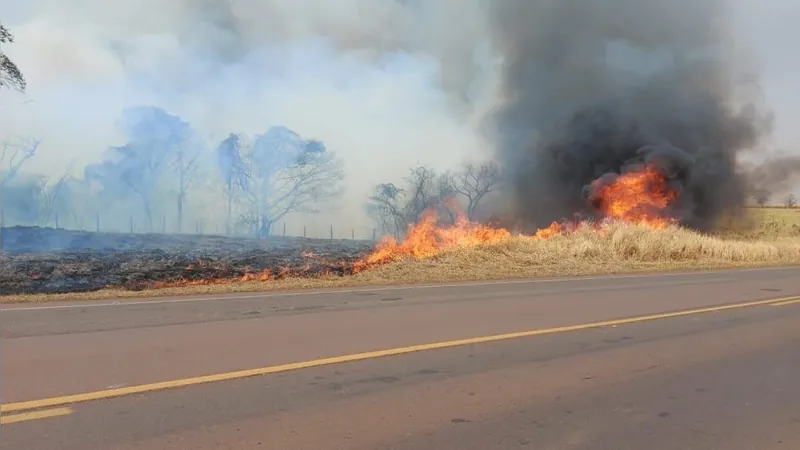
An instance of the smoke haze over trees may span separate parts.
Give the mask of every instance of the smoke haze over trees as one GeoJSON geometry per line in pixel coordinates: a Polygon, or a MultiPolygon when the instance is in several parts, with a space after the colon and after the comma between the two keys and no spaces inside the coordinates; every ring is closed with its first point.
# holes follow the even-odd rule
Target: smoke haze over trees
{"type": "MultiPolygon", "coordinates": [[[[1,209],[11,222],[52,226],[55,212],[62,210],[62,218],[71,218],[70,224],[74,229],[102,213],[104,223],[120,229],[135,217],[146,232],[160,231],[185,232],[183,222],[186,204],[195,185],[206,183],[199,195],[209,199],[223,194],[228,204],[227,230],[243,234],[265,236],[271,234],[273,224],[290,213],[319,211],[326,208],[342,194],[341,182],[344,178],[340,160],[319,141],[302,139],[297,133],[282,126],[272,127],[249,142],[244,137],[233,133],[216,148],[216,168],[212,149],[205,148],[190,124],[158,107],[131,107],[124,111],[118,124],[126,137],[124,145],[108,147],[102,161],[86,167],[82,178],[69,177],[67,172],[52,185],[43,177],[19,177],[19,169],[36,151],[38,141],[14,148],[4,147],[2,155],[8,154],[9,165],[2,182],[6,199],[1,209]],[[170,228],[165,227],[166,217],[170,218],[170,228]]],[[[196,204],[194,210],[195,217],[211,216],[196,204]]]]}
{"type": "Polygon", "coordinates": [[[577,0],[549,1],[499,0],[292,0],[132,0],[83,2],[81,9],[48,0],[4,0],[2,23],[15,33],[12,45],[3,30],[0,52],[24,69],[27,95],[5,88],[0,93],[0,141],[18,158],[39,144],[10,179],[8,158],[2,166],[8,223],[66,225],[94,229],[97,212],[109,217],[103,223],[118,230],[194,232],[200,222],[238,234],[268,235],[280,221],[319,222],[342,229],[377,223],[391,233],[417,218],[421,205],[435,205],[443,221],[453,220],[446,199],[454,198],[469,216],[483,221],[498,209],[529,228],[578,212],[592,213],[584,188],[594,179],[648,161],[658,165],[683,194],[675,212],[688,224],[706,228],[719,212],[767,191],[777,201],[797,190],[798,118],[800,62],[789,57],[798,38],[796,0],[776,0],[760,6],[750,0],[577,0]]]}

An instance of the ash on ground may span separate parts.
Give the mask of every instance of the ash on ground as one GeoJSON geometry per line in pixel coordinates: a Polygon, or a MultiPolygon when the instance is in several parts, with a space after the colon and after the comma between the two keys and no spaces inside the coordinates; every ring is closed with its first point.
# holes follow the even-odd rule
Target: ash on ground
{"type": "Polygon", "coordinates": [[[353,262],[375,247],[373,241],[313,239],[286,237],[272,237],[264,239],[190,235],[100,233],[36,227],[13,227],[2,230],[2,252],[0,256],[0,294],[88,292],[111,287],[135,290],[186,282],[213,282],[221,280],[238,280],[253,276],[260,278],[295,276],[344,275],[351,273],[353,262]]]}

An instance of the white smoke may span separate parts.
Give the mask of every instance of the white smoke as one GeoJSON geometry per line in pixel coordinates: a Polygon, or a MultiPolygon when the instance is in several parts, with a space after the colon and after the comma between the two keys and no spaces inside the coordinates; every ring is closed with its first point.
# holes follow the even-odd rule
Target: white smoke
{"type": "MultiPolygon", "coordinates": [[[[71,161],[78,167],[97,162],[108,145],[121,143],[115,124],[124,107],[139,105],[160,106],[189,122],[212,144],[232,132],[261,133],[273,125],[284,125],[309,138],[321,139],[345,160],[347,190],[340,210],[313,219],[342,229],[371,224],[363,212],[364,199],[372,185],[401,178],[410,166],[419,163],[445,169],[487,154],[487,146],[481,137],[481,120],[493,106],[498,72],[486,21],[490,0],[118,0],[0,0],[3,22],[14,34],[17,42],[3,49],[28,77],[28,94],[0,93],[1,136],[29,136],[43,139],[38,155],[25,169],[57,177],[71,161]]],[[[777,112],[779,145],[786,147],[799,142],[793,107],[800,103],[793,85],[800,68],[789,47],[799,34],[792,25],[800,20],[798,0],[773,0],[766,7],[747,0],[735,0],[743,33],[763,56],[764,77],[761,82],[777,112]],[[781,34],[770,39],[759,29],[781,34]]]]}

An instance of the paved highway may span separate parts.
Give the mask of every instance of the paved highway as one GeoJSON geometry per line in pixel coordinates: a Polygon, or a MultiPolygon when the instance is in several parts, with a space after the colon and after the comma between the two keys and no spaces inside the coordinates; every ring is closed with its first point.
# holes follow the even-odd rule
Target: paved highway
{"type": "Polygon", "coordinates": [[[5,449],[457,449],[732,449],[798,449],[800,441],[800,268],[772,269],[399,287],[306,293],[280,293],[38,305],[0,305],[2,415],[0,419],[0,448],[5,449]]]}

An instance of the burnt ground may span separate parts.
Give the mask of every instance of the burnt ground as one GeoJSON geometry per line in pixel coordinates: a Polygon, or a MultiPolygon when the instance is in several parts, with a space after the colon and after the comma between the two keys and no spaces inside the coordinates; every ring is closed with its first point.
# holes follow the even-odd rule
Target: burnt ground
{"type": "Polygon", "coordinates": [[[136,290],[190,281],[199,282],[213,282],[217,280],[240,279],[250,274],[269,274],[275,278],[290,276],[317,276],[321,274],[345,275],[352,271],[352,263],[374,247],[373,241],[332,240],[279,237],[262,239],[215,236],[146,234],[102,233],[33,227],[14,227],[2,229],[2,252],[0,256],[0,294],[85,292],[111,287],[136,290]]]}

